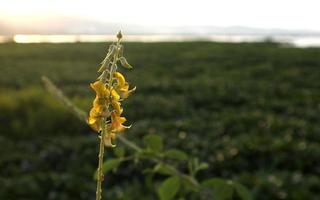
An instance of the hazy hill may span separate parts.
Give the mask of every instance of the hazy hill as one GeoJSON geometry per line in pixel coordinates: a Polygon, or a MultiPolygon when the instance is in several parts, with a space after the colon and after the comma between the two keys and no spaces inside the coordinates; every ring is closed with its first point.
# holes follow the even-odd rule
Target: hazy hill
{"type": "Polygon", "coordinates": [[[24,23],[18,22],[10,23],[0,18],[0,35],[27,34],[112,34],[120,29],[125,30],[126,34],[178,34],[205,35],[209,34],[238,35],[262,35],[266,36],[281,35],[315,35],[319,36],[320,32],[305,30],[296,30],[274,29],[264,29],[240,26],[225,27],[209,26],[152,26],[154,25],[147,26],[128,24],[111,23],[84,18],[72,17],[49,17],[31,20],[24,23]]]}

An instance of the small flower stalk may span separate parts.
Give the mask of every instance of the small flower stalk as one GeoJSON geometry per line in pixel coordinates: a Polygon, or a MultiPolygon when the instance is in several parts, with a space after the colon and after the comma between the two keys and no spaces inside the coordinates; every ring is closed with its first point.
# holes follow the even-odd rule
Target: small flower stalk
{"type": "Polygon", "coordinates": [[[129,97],[131,93],[135,91],[136,87],[131,88],[123,75],[118,70],[118,65],[128,69],[132,69],[132,67],[123,55],[123,45],[121,45],[122,33],[119,31],[117,35],[117,42],[110,45],[108,52],[101,65],[98,71],[100,74],[96,81],[89,86],[95,91],[96,95],[95,99],[93,101],[93,107],[91,108],[87,122],[99,135],[100,140],[99,157],[97,183],[96,200],[100,200],[102,191],[101,187],[103,179],[102,167],[104,154],[104,147],[115,147],[114,140],[116,139],[116,135],[130,128],[131,126],[124,125],[126,119],[123,115],[123,109],[121,105],[123,101],[129,97]]]}

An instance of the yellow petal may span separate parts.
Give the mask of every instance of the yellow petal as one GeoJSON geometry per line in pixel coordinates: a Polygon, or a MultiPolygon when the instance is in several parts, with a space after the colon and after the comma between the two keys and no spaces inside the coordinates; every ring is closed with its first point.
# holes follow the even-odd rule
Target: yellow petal
{"type": "Polygon", "coordinates": [[[107,102],[106,98],[102,98],[97,96],[96,97],[93,102],[93,107],[94,107],[99,110],[101,111],[101,108],[107,104],[107,102]]]}
{"type": "Polygon", "coordinates": [[[116,139],[115,138],[115,134],[113,133],[109,133],[104,139],[104,145],[108,147],[116,147],[116,145],[112,144],[112,140],[116,139]]]}
{"type": "Polygon", "coordinates": [[[121,132],[128,128],[130,128],[130,126],[124,126],[123,124],[126,120],[126,118],[124,117],[122,117],[115,112],[114,111],[111,115],[111,123],[109,127],[107,128],[112,132],[121,132]]]}
{"type": "Polygon", "coordinates": [[[103,118],[99,117],[99,116],[95,109],[93,107],[90,111],[90,114],[88,119],[87,122],[90,126],[93,129],[97,132],[99,132],[101,127],[100,128],[101,124],[101,119],[103,118]]]}
{"type": "Polygon", "coordinates": [[[118,117],[118,118],[119,123],[123,124],[122,123],[126,122],[126,118],[124,117],[118,117]]]}
{"type": "Polygon", "coordinates": [[[131,124],[130,126],[126,126],[122,125],[121,126],[114,130],[114,132],[120,133],[121,132],[125,131],[127,129],[131,128],[131,124]]]}
{"type": "Polygon", "coordinates": [[[91,88],[97,92],[95,93],[101,93],[104,89],[105,88],[104,84],[100,81],[96,81],[96,82],[90,84],[91,88]]]}
{"type": "Polygon", "coordinates": [[[95,108],[93,108],[90,110],[89,119],[88,117],[88,122],[89,124],[93,124],[97,121],[99,117],[98,118],[98,113],[95,108]]]}
{"type": "Polygon", "coordinates": [[[120,91],[121,98],[125,99],[129,97],[127,96],[131,96],[129,95],[136,90],[136,87],[133,88],[133,89],[121,92],[120,91]]]}
{"type": "Polygon", "coordinates": [[[126,82],[124,77],[121,73],[117,72],[114,72],[114,75],[117,80],[119,86],[121,86],[125,85],[126,82]]]}
{"type": "Polygon", "coordinates": [[[118,94],[116,90],[112,89],[111,92],[111,96],[112,96],[114,100],[118,101],[120,99],[120,95],[118,94]]]}
{"type": "Polygon", "coordinates": [[[118,114],[120,115],[122,113],[123,109],[121,108],[121,104],[117,101],[112,101],[112,106],[117,113],[118,114]]]}
{"type": "Polygon", "coordinates": [[[122,86],[117,88],[122,92],[125,92],[129,90],[129,85],[130,84],[126,83],[122,86]]]}
{"type": "Polygon", "coordinates": [[[109,95],[109,91],[106,87],[103,82],[99,81],[97,81],[95,82],[90,84],[91,88],[95,91],[98,97],[105,97],[109,95]]]}

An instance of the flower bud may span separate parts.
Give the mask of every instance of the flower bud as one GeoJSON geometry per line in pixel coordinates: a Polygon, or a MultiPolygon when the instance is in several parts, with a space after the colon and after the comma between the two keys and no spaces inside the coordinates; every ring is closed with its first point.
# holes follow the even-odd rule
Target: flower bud
{"type": "Polygon", "coordinates": [[[120,62],[122,66],[126,68],[131,69],[133,68],[127,61],[125,57],[120,57],[120,62]]]}
{"type": "Polygon", "coordinates": [[[122,39],[122,35],[121,30],[120,30],[117,35],[117,37],[119,40],[122,39]]]}

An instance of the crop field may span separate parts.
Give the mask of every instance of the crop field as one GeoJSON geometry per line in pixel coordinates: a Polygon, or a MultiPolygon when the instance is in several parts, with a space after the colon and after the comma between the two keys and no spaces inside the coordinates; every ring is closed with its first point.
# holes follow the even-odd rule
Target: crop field
{"type": "MultiPolygon", "coordinates": [[[[198,177],[218,177],[239,181],[252,191],[254,197],[259,200],[282,199],[320,199],[320,48],[295,48],[274,43],[245,43],[237,44],[202,42],[183,42],[179,43],[125,43],[125,56],[135,68],[131,71],[122,71],[126,76],[129,83],[137,86],[137,92],[124,103],[125,114],[132,128],[125,133],[125,137],[141,145],[146,134],[157,134],[162,136],[166,147],[174,147],[188,152],[190,156],[196,156],[209,164],[209,168],[200,173],[198,177]]],[[[108,44],[101,43],[47,44],[21,44],[8,43],[0,45],[0,199],[92,199],[95,194],[96,183],[92,177],[97,166],[98,144],[97,135],[85,124],[81,122],[56,101],[42,86],[41,76],[46,75],[78,106],[88,112],[95,94],[88,86],[97,76],[97,69],[107,50],[108,44]]],[[[105,199],[156,199],[155,186],[148,184],[140,165],[128,162],[118,168],[116,172],[107,172],[103,195],[105,199]]],[[[115,156],[111,150],[106,152],[106,160],[115,156]]]]}

